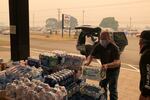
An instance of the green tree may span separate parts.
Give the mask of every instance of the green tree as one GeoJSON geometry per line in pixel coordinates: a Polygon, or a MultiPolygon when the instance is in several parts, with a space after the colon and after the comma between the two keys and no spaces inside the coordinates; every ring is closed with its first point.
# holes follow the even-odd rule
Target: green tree
{"type": "Polygon", "coordinates": [[[53,18],[48,18],[46,21],[46,25],[45,26],[47,29],[52,31],[53,29],[53,31],[57,29],[58,22],[57,19],[53,18]]]}
{"type": "Polygon", "coordinates": [[[103,19],[99,25],[100,27],[107,28],[111,28],[115,30],[117,30],[119,25],[117,19],[116,21],[114,17],[105,17],[107,18],[103,18],[103,19]]]}

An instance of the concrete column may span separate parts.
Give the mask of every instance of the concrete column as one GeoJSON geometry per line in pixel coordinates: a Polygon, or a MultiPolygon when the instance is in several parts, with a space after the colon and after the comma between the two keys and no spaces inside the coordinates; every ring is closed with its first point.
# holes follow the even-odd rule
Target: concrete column
{"type": "Polygon", "coordinates": [[[27,59],[30,55],[30,51],[29,36],[29,7],[28,0],[9,0],[9,11],[10,27],[10,36],[11,52],[11,60],[15,61],[27,59]]]}

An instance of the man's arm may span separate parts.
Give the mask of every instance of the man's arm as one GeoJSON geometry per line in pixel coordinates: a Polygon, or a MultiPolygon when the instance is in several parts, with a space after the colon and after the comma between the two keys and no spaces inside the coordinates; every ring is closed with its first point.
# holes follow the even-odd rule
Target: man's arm
{"type": "Polygon", "coordinates": [[[88,66],[91,62],[93,58],[90,54],[87,58],[87,60],[86,60],[84,65],[88,66]]]}
{"type": "Polygon", "coordinates": [[[114,61],[110,63],[104,64],[101,66],[105,69],[110,68],[115,68],[120,67],[121,61],[119,60],[114,60],[114,61]]]}
{"type": "Polygon", "coordinates": [[[91,62],[94,57],[97,53],[99,51],[100,51],[98,47],[99,44],[96,44],[93,48],[89,56],[88,56],[84,65],[87,65],[88,66],[91,62]]]}

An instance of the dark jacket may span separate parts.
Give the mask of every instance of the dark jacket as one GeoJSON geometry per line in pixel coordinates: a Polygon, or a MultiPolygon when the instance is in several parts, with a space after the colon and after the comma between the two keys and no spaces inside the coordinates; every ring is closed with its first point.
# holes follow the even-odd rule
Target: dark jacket
{"type": "Polygon", "coordinates": [[[140,90],[142,95],[145,96],[150,96],[150,45],[146,45],[142,48],[141,53],[142,55],[141,56],[139,65],[140,67],[140,77],[141,75],[140,79],[141,77],[140,84],[140,90]]]}

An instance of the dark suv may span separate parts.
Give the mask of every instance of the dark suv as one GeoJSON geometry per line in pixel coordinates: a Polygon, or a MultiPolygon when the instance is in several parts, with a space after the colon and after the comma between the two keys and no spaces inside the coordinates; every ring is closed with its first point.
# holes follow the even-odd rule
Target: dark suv
{"type": "MultiPolygon", "coordinates": [[[[95,45],[99,42],[95,40],[98,40],[98,36],[100,35],[102,29],[99,27],[95,27],[88,25],[84,25],[82,26],[75,27],[75,29],[80,29],[81,31],[78,37],[77,45],[76,46],[77,50],[79,50],[81,54],[86,56],[87,57],[90,53],[94,45],[95,45]],[[86,37],[90,37],[93,42],[93,44],[85,44],[86,42],[86,37]]],[[[123,52],[124,49],[127,44],[128,46],[128,41],[124,32],[109,32],[111,37],[119,48],[121,53],[122,52],[123,52]]]]}

